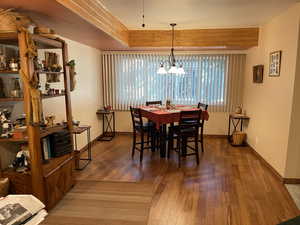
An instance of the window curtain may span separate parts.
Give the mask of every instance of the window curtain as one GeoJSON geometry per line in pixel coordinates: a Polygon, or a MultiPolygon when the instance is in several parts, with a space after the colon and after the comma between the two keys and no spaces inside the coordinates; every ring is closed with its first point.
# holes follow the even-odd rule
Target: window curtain
{"type": "Polygon", "coordinates": [[[241,105],[242,97],[242,89],[245,58],[245,54],[222,54],[218,55],[196,54],[182,54],[176,55],[176,60],[182,63],[186,73],[185,75],[167,74],[157,74],[160,63],[168,60],[168,55],[164,55],[157,53],[135,53],[113,52],[103,52],[102,57],[103,98],[104,104],[112,106],[114,110],[128,110],[130,106],[137,106],[144,105],[146,101],[162,100],[164,102],[168,99],[175,104],[197,105],[199,101],[209,105],[209,111],[218,112],[228,112],[233,111],[236,106],[241,105]]]}

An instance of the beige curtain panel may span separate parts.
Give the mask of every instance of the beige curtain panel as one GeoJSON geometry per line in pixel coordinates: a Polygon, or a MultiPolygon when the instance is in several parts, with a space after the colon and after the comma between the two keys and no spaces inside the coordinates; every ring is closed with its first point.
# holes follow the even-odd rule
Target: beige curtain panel
{"type": "Polygon", "coordinates": [[[234,110],[236,106],[241,105],[242,99],[242,93],[243,77],[246,54],[222,54],[218,55],[196,54],[195,55],[189,54],[176,56],[176,60],[183,65],[186,74],[182,75],[170,74],[157,74],[160,63],[168,61],[168,56],[157,53],[135,53],[113,52],[104,52],[102,56],[102,77],[104,105],[110,105],[115,110],[128,110],[130,106],[137,106],[144,105],[146,101],[161,100],[164,102],[169,99],[175,104],[197,105],[200,102],[208,104],[211,112],[230,112],[234,110]]]}

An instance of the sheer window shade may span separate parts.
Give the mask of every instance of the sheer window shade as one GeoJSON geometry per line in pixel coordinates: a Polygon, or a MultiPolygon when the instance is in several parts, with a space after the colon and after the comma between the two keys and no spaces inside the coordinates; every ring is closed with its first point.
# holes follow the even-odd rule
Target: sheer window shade
{"type": "Polygon", "coordinates": [[[186,73],[185,75],[165,74],[166,75],[157,74],[157,70],[162,60],[167,60],[169,56],[160,54],[148,53],[124,53],[104,52],[102,57],[103,95],[105,105],[110,105],[116,110],[128,110],[130,106],[137,106],[145,104],[146,101],[161,100],[164,102],[169,99],[176,104],[190,104],[194,105],[200,102],[209,104],[210,111],[221,112],[230,112],[237,106],[241,104],[241,90],[243,82],[243,77],[245,58],[244,54],[205,55],[179,55],[175,58],[182,62],[186,73]]]}

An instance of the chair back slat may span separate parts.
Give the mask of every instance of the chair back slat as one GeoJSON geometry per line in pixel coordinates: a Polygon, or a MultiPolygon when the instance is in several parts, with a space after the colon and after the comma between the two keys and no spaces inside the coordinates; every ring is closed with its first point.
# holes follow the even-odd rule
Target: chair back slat
{"type": "Polygon", "coordinates": [[[198,108],[203,110],[207,110],[208,108],[208,104],[206,104],[199,102],[198,104],[198,108]]]}
{"type": "MultiPolygon", "coordinates": [[[[198,109],[204,110],[207,111],[208,109],[208,104],[206,104],[199,102],[198,105],[198,109]]],[[[205,123],[204,119],[201,119],[200,122],[200,124],[203,128],[204,125],[204,121],[205,123]]]]}
{"type": "Polygon", "coordinates": [[[185,111],[181,111],[180,114],[179,126],[183,128],[184,127],[199,127],[200,123],[201,115],[202,111],[200,108],[199,110],[185,111]]]}
{"type": "Polygon", "coordinates": [[[162,105],[162,101],[161,100],[159,101],[146,101],[146,106],[155,105],[162,105]]]}
{"type": "Polygon", "coordinates": [[[141,127],[143,126],[143,122],[141,112],[142,111],[138,108],[136,108],[130,107],[131,116],[132,118],[133,127],[135,130],[136,126],[140,126],[141,127]]]}

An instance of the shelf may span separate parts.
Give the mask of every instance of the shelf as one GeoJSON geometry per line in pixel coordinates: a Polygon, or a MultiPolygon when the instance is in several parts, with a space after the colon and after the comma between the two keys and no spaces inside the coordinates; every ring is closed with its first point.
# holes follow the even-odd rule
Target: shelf
{"type": "Polygon", "coordinates": [[[0,102],[18,102],[23,101],[23,98],[0,98],[0,102]]]}
{"type": "MultiPolygon", "coordinates": [[[[63,46],[63,41],[62,41],[59,39],[52,39],[35,34],[32,34],[32,38],[35,42],[38,49],[61,49],[63,46]]],[[[0,44],[4,44],[18,46],[18,34],[14,32],[9,32],[7,33],[0,33],[0,44]]]]}
{"type": "MultiPolygon", "coordinates": [[[[22,98],[0,98],[0,102],[21,102],[25,100],[22,98]]],[[[44,95],[43,94],[42,99],[46,99],[58,97],[65,96],[65,94],[60,94],[56,95],[44,95]]]]}
{"type": "Polygon", "coordinates": [[[40,136],[42,138],[43,138],[55,132],[57,132],[61,131],[66,130],[66,127],[64,126],[55,126],[53,127],[48,128],[44,129],[41,129],[40,136]]]}
{"type": "Polygon", "coordinates": [[[47,177],[52,174],[55,170],[63,165],[69,161],[73,159],[73,152],[59,157],[49,159],[46,163],[43,164],[43,173],[44,177],[47,177]]]}
{"type": "Polygon", "coordinates": [[[21,139],[11,138],[0,138],[0,142],[28,142],[28,138],[21,139]]]}
{"type": "Polygon", "coordinates": [[[59,94],[55,95],[43,95],[42,98],[45,99],[58,97],[63,96],[65,96],[65,94],[59,94]]]}
{"type": "MultiPolygon", "coordinates": [[[[66,127],[64,126],[56,126],[48,128],[44,129],[41,129],[40,133],[40,137],[43,138],[55,132],[58,132],[66,129],[66,127]]],[[[10,138],[0,138],[0,142],[28,142],[28,137],[22,139],[10,138]]]]}
{"type": "Polygon", "coordinates": [[[64,72],[63,71],[59,72],[43,71],[36,71],[37,73],[42,74],[63,74],[64,72]]]}
{"type": "Polygon", "coordinates": [[[3,70],[5,71],[0,71],[0,74],[14,74],[18,75],[20,73],[17,71],[13,71],[3,70]]]}

